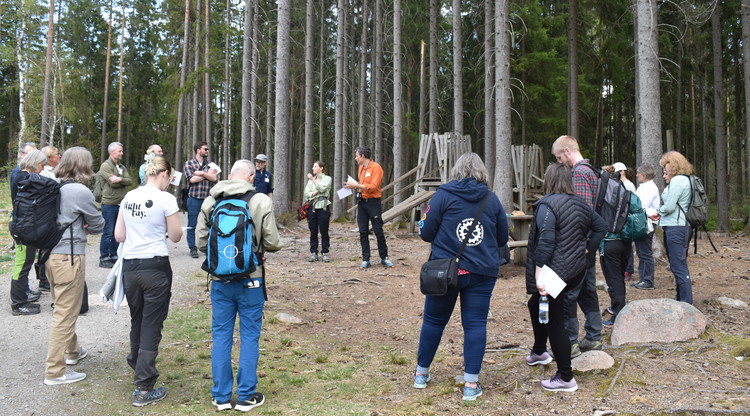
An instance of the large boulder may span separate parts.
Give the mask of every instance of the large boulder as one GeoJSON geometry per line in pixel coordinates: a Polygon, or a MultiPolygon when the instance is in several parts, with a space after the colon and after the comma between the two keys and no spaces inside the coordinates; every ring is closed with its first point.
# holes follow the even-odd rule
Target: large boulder
{"type": "Polygon", "coordinates": [[[707,319],[703,313],[693,306],[689,304],[670,299],[647,299],[633,301],[629,303],[620,311],[612,331],[611,340],[611,345],[621,345],[627,343],[646,343],[653,342],[668,343],[678,341],[683,341],[697,337],[705,331],[707,323],[707,319]]]}

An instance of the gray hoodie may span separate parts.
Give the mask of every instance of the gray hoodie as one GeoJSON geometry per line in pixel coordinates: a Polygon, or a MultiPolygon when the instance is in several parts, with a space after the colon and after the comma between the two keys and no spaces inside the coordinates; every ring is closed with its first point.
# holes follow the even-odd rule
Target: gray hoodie
{"type": "Polygon", "coordinates": [[[71,254],[71,229],[73,233],[73,254],[81,255],[85,254],[87,240],[86,231],[93,234],[101,233],[104,227],[104,221],[102,216],[98,211],[94,197],[90,189],[81,183],[70,183],[63,185],[60,189],[60,212],[57,220],[58,226],[66,226],[73,222],[64,232],[60,242],[52,249],[51,254],[71,254]],[[88,229],[84,228],[84,224],[88,224],[88,229]]]}

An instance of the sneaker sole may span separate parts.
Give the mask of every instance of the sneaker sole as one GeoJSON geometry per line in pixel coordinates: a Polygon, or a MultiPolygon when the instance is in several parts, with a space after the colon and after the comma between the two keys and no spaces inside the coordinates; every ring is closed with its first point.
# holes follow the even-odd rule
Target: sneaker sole
{"type": "Polygon", "coordinates": [[[527,360],[527,365],[532,366],[541,365],[545,365],[549,364],[552,360],[552,357],[551,356],[544,360],[540,360],[533,362],[529,363],[527,360]]]}
{"type": "Polygon", "coordinates": [[[61,381],[53,380],[55,379],[50,380],[46,379],[44,380],[44,384],[49,386],[56,385],[70,384],[84,380],[86,377],[85,373],[82,378],[61,381]]]}
{"type": "Polygon", "coordinates": [[[656,288],[652,287],[645,287],[633,286],[637,289],[644,290],[653,290],[656,288]]]}
{"type": "Polygon", "coordinates": [[[425,383],[421,384],[416,382],[413,384],[414,388],[419,389],[425,389],[427,386],[427,382],[428,384],[431,380],[431,375],[428,375],[428,377],[425,383]]]}
{"type": "Polygon", "coordinates": [[[265,401],[265,397],[262,401],[253,405],[242,405],[236,404],[234,410],[245,412],[248,412],[254,408],[261,406],[265,401]]]}
{"type": "Polygon", "coordinates": [[[542,385],[542,388],[547,391],[556,392],[560,391],[563,392],[574,392],[578,390],[578,386],[577,385],[573,387],[565,388],[548,388],[542,385]]]}
{"type": "Polygon", "coordinates": [[[213,399],[212,403],[217,409],[219,411],[230,410],[232,409],[232,405],[231,402],[221,403],[219,403],[214,400],[213,399]]]}
{"type": "Polygon", "coordinates": [[[71,366],[76,365],[82,360],[87,357],[88,353],[88,351],[87,351],[82,355],[75,359],[66,359],[65,361],[66,365],[70,365],[71,366]]]}
{"type": "Polygon", "coordinates": [[[148,402],[143,403],[133,402],[132,405],[136,407],[143,407],[152,404],[154,404],[166,398],[167,394],[165,392],[165,395],[159,398],[152,400],[148,402]]]}
{"type": "Polygon", "coordinates": [[[479,392],[477,395],[469,396],[463,396],[463,400],[466,401],[473,401],[477,399],[479,397],[483,395],[483,392],[479,392]]]}

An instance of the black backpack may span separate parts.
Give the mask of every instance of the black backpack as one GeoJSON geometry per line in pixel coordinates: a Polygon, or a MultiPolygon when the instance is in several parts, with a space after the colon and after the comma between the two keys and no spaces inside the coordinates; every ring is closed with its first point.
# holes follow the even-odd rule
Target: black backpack
{"type": "Polygon", "coordinates": [[[702,181],[697,175],[686,175],[682,175],[688,177],[691,190],[691,198],[687,210],[678,204],[681,213],[685,215],[686,219],[692,230],[692,237],[694,240],[694,253],[697,253],[697,246],[698,228],[702,228],[706,234],[713,249],[718,252],[710,237],[706,225],[708,218],[708,199],[706,191],[702,181]]]}
{"type": "Polygon", "coordinates": [[[628,191],[616,175],[612,175],[608,172],[604,170],[598,171],[589,164],[583,163],[598,175],[599,179],[594,207],[595,211],[601,216],[607,225],[607,232],[614,234],[620,234],[627,220],[630,209],[631,196],[632,192],[628,191]]]}

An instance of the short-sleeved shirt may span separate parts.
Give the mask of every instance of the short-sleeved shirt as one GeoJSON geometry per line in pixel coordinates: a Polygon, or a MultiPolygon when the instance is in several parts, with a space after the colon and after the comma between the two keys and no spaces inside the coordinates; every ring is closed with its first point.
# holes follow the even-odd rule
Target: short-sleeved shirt
{"type": "Polygon", "coordinates": [[[120,210],[125,221],[126,235],[123,250],[123,259],[149,258],[160,256],[167,256],[168,252],[166,239],[167,229],[166,217],[179,211],[175,197],[169,193],[160,191],[154,187],[144,186],[135,189],[127,193],[120,206],[120,210]]]}
{"type": "Polygon", "coordinates": [[[381,187],[383,176],[383,169],[379,164],[371,160],[370,160],[366,169],[363,165],[359,167],[358,176],[358,183],[364,185],[365,189],[363,189],[361,193],[363,198],[369,199],[370,198],[380,198],[382,195],[381,187]]]}
{"type": "MultiPolygon", "coordinates": [[[[188,196],[197,199],[204,199],[208,197],[210,189],[214,186],[215,183],[208,180],[204,180],[196,183],[190,183],[188,196]]],[[[209,171],[210,169],[206,160],[202,163],[195,159],[185,162],[184,172],[183,172],[187,181],[189,181],[196,171],[209,171]]]]}
{"type": "Polygon", "coordinates": [[[256,169],[254,181],[254,185],[256,189],[256,192],[265,194],[267,195],[273,193],[273,179],[271,173],[266,169],[261,171],[256,169]]]}
{"type": "Polygon", "coordinates": [[[573,188],[575,193],[580,196],[593,208],[594,208],[598,187],[599,176],[590,165],[589,160],[587,159],[583,159],[575,164],[572,169],[573,188]]]}

